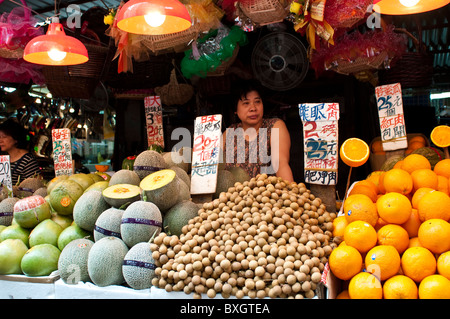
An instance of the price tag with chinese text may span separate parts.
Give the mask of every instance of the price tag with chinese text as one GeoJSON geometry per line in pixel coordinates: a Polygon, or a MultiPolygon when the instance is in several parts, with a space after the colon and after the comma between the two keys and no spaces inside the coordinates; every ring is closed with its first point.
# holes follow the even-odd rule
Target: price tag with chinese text
{"type": "Polygon", "coordinates": [[[13,197],[13,195],[12,190],[13,192],[12,181],[11,173],[10,156],[8,155],[1,155],[0,158],[0,177],[1,187],[6,186],[9,191],[9,197],[13,197]]]}
{"type": "Polygon", "coordinates": [[[72,153],[71,146],[71,134],[69,128],[65,128],[61,129],[52,129],[52,136],[53,156],[55,176],[64,175],[72,175],[73,173],[72,153]]]}
{"type": "Polygon", "coordinates": [[[144,99],[147,132],[148,146],[155,144],[159,145],[164,148],[163,120],[162,111],[162,106],[161,101],[159,96],[149,96],[144,99]]]}

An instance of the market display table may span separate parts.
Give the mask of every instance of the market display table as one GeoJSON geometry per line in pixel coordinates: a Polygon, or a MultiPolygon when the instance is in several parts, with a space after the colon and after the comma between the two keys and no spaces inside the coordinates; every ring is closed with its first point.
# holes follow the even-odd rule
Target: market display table
{"type": "Polygon", "coordinates": [[[35,277],[30,277],[23,275],[0,275],[0,299],[52,299],[56,298],[55,291],[55,282],[60,278],[58,272],[56,271],[49,276],[35,277]]]}

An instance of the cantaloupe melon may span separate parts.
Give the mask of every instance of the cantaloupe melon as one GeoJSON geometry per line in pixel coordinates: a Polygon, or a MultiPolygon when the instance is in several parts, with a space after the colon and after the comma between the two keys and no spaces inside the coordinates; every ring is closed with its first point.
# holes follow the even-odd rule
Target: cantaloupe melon
{"type": "Polygon", "coordinates": [[[78,183],[72,180],[64,180],[54,186],[49,195],[51,207],[59,214],[64,215],[69,215],[73,214],[73,209],[76,202],[81,196],[85,190],[78,183]]]}
{"type": "Polygon", "coordinates": [[[177,166],[172,166],[168,168],[176,172],[177,177],[184,181],[189,188],[190,188],[191,182],[190,176],[181,168],[177,166]]]}
{"type": "Polygon", "coordinates": [[[17,201],[19,201],[19,198],[15,197],[10,197],[12,198],[7,198],[3,199],[0,203],[0,225],[4,225],[7,226],[11,225],[11,223],[13,219],[14,206],[17,201]]]}
{"type": "Polygon", "coordinates": [[[236,183],[236,179],[233,174],[229,171],[224,169],[225,170],[218,170],[217,176],[217,180],[216,191],[214,195],[213,194],[213,198],[218,198],[221,192],[225,192],[236,183]]]}
{"type": "Polygon", "coordinates": [[[140,200],[141,192],[140,187],[135,185],[129,184],[116,184],[107,187],[102,193],[105,200],[108,204],[114,207],[119,208],[126,204],[130,204],[135,201],[140,200]]]}
{"type": "Polygon", "coordinates": [[[138,186],[140,182],[140,179],[136,172],[127,169],[123,169],[114,173],[111,178],[109,182],[109,186],[115,185],[118,184],[129,184],[138,186]]]}
{"type": "Polygon", "coordinates": [[[152,256],[152,252],[150,248],[150,243],[145,242],[138,243],[130,248],[128,252],[124,258],[123,263],[122,270],[124,278],[127,284],[134,289],[138,289],[138,290],[151,288],[151,280],[155,277],[155,272],[156,266],[154,260],[152,256]]]}
{"type": "Polygon", "coordinates": [[[120,285],[125,281],[122,272],[122,268],[123,260],[128,251],[127,245],[120,239],[116,237],[110,236],[109,237],[105,237],[94,243],[89,252],[88,257],[88,273],[93,283],[100,287],[103,287],[111,285],[120,285]]]}
{"type": "Polygon", "coordinates": [[[33,228],[43,220],[51,218],[51,212],[49,203],[41,196],[37,195],[34,195],[21,199],[14,204],[14,212],[13,216],[16,222],[21,226],[25,228],[33,228]]]}
{"type": "Polygon", "coordinates": [[[92,240],[93,238],[92,233],[80,227],[75,223],[74,223],[62,231],[58,238],[57,245],[58,248],[62,251],[65,247],[69,243],[74,240],[81,239],[87,239],[92,240]]]}
{"type": "Polygon", "coordinates": [[[147,242],[154,234],[158,235],[161,231],[163,219],[162,220],[162,215],[158,207],[154,204],[150,202],[140,201],[136,201],[128,206],[125,210],[122,216],[120,231],[123,241],[130,247],[140,242],[147,242]]]}
{"type": "Polygon", "coordinates": [[[39,195],[45,198],[48,194],[47,190],[48,189],[44,186],[39,188],[32,194],[35,195],[39,195]]]}
{"type": "Polygon", "coordinates": [[[397,162],[404,159],[404,156],[399,155],[395,155],[387,159],[386,160],[382,165],[380,168],[380,170],[385,171],[391,170],[397,162]]]}
{"type": "Polygon", "coordinates": [[[176,175],[175,171],[169,169],[165,169],[150,174],[143,179],[140,184],[140,188],[142,189],[142,196],[143,200],[152,202],[159,208],[161,212],[165,212],[179,201],[179,185],[176,179],[176,175]]]}
{"type": "Polygon", "coordinates": [[[21,198],[27,197],[33,195],[34,192],[38,189],[44,186],[44,184],[41,178],[33,177],[29,177],[20,182],[17,188],[17,190],[14,194],[14,196],[21,198]]]}
{"type": "Polygon", "coordinates": [[[151,150],[147,150],[140,153],[136,158],[134,164],[133,169],[138,175],[141,180],[148,175],[159,170],[167,168],[167,165],[162,155],[155,151],[151,150]]]}
{"type": "Polygon", "coordinates": [[[167,167],[176,166],[182,169],[186,172],[188,172],[189,168],[189,163],[185,160],[184,156],[179,152],[181,151],[170,151],[172,152],[167,152],[163,154],[163,157],[167,165],[167,167]]]}
{"type": "Polygon", "coordinates": [[[49,244],[41,244],[32,247],[26,252],[21,261],[21,268],[23,273],[28,276],[48,276],[54,271],[58,269],[58,261],[60,254],[60,250],[53,245],[49,244]]]}
{"type": "Polygon", "coordinates": [[[94,236],[94,240],[97,241],[104,237],[113,236],[119,238],[121,238],[120,228],[121,224],[122,216],[123,216],[124,210],[112,207],[103,212],[97,219],[95,223],[93,234],[94,236]]]}
{"type": "Polygon", "coordinates": [[[21,265],[21,260],[29,248],[24,244],[22,240],[18,239],[6,239],[0,243],[0,275],[17,274],[22,274],[21,265]]]}
{"type": "Polygon", "coordinates": [[[187,201],[185,200],[175,205],[164,215],[163,228],[166,233],[179,236],[182,234],[182,230],[183,226],[187,225],[190,219],[198,216],[198,212],[199,208],[198,205],[191,201],[187,201]]]}
{"type": "Polygon", "coordinates": [[[64,283],[69,284],[77,284],[80,282],[89,282],[91,281],[89,276],[87,263],[88,261],[88,255],[90,250],[94,244],[93,240],[85,239],[75,239],[66,245],[61,252],[58,262],[58,269],[60,276],[64,283]]]}
{"type": "Polygon", "coordinates": [[[190,188],[186,183],[179,178],[178,177],[176,178],[179,186],[179,195],[178,202],[185,200],[189,200],[191,199],[190,188]]]}
{"type": "Polygon", "coordinates": [[[96,221],[98,217],[104,211],[111,206],[105,201],[104,197],[100,191],[94,190],[90,191],[82,194],[75,204],[73,210],[73,218],[75,223],[80,227],[84,229],[89,231],[93,231],[96,221]]]}

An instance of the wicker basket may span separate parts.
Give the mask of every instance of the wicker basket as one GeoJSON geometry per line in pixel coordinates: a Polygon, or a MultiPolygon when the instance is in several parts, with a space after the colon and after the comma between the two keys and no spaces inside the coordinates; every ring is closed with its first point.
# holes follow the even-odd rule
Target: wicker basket
{"type": "Polygon", "coordinates": [[[188,84],[179,84],[176,76],[175,67],[171,72],[170,79],[169,83],[163,86],[155,88],[155,93],[160,96],[162,103],[169,106],[172,105],[182,105],[188,102],[192,97],[194,93],[193,87],[188,84]]]}
{"type": "Polygon", "coordinates": [[[12,59],[16,59],[23,58],[24,50],[23,48],[18,48],[14,50],[9,49],[5,47],[0,47],[0,57],[5,58],[12,59]]]}
{"type": "Polygon", "coordinates": [[[251,19],[254,23],[260,25],[264,25],[281,22],[287,17],[288,13],[287,9],[283,5],[279,0],[249,0],[244,3],[238,2],[237,4],[244,15],[251,19]]]}
{"type": "Polygon", "coordinates": [[[359,57],[352,61],[345,61],[343,60],[339,61],[334,71],[338,73],[344,74],[346,75],[353,74],[369,70],[375,70],[381,68],[383,64],[388,58],[388,54],[385,52],[381,52],[381,53],[372,57],[359,57]]]}

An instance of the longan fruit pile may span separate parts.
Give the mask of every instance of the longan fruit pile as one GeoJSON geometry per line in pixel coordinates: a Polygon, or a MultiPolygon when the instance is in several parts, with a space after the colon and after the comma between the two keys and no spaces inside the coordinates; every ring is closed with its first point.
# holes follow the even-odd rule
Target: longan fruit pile
{"type": "Polygon", "coordinates": [[[204,203],[197,216],[189,221],[183,228],[180,237],[162,232],[156,237],[151,245],[152,255],[157,266],[152,284],[167,291],[183,291],[187,294],[193,293],[195,298],[201,298],[202,293],[213,299],[219,293],[225,298],[232,296],[239,298],[246,296],[252,298],[313,298],[325,265],[331,252],[337,245],[332,239],[333,220],[337,214],[327,212],[320,198],[314,196],[303,183],[287,182],[278,177],[261,174],[251,180],[236,184],[211,202],[204,203]]]}

